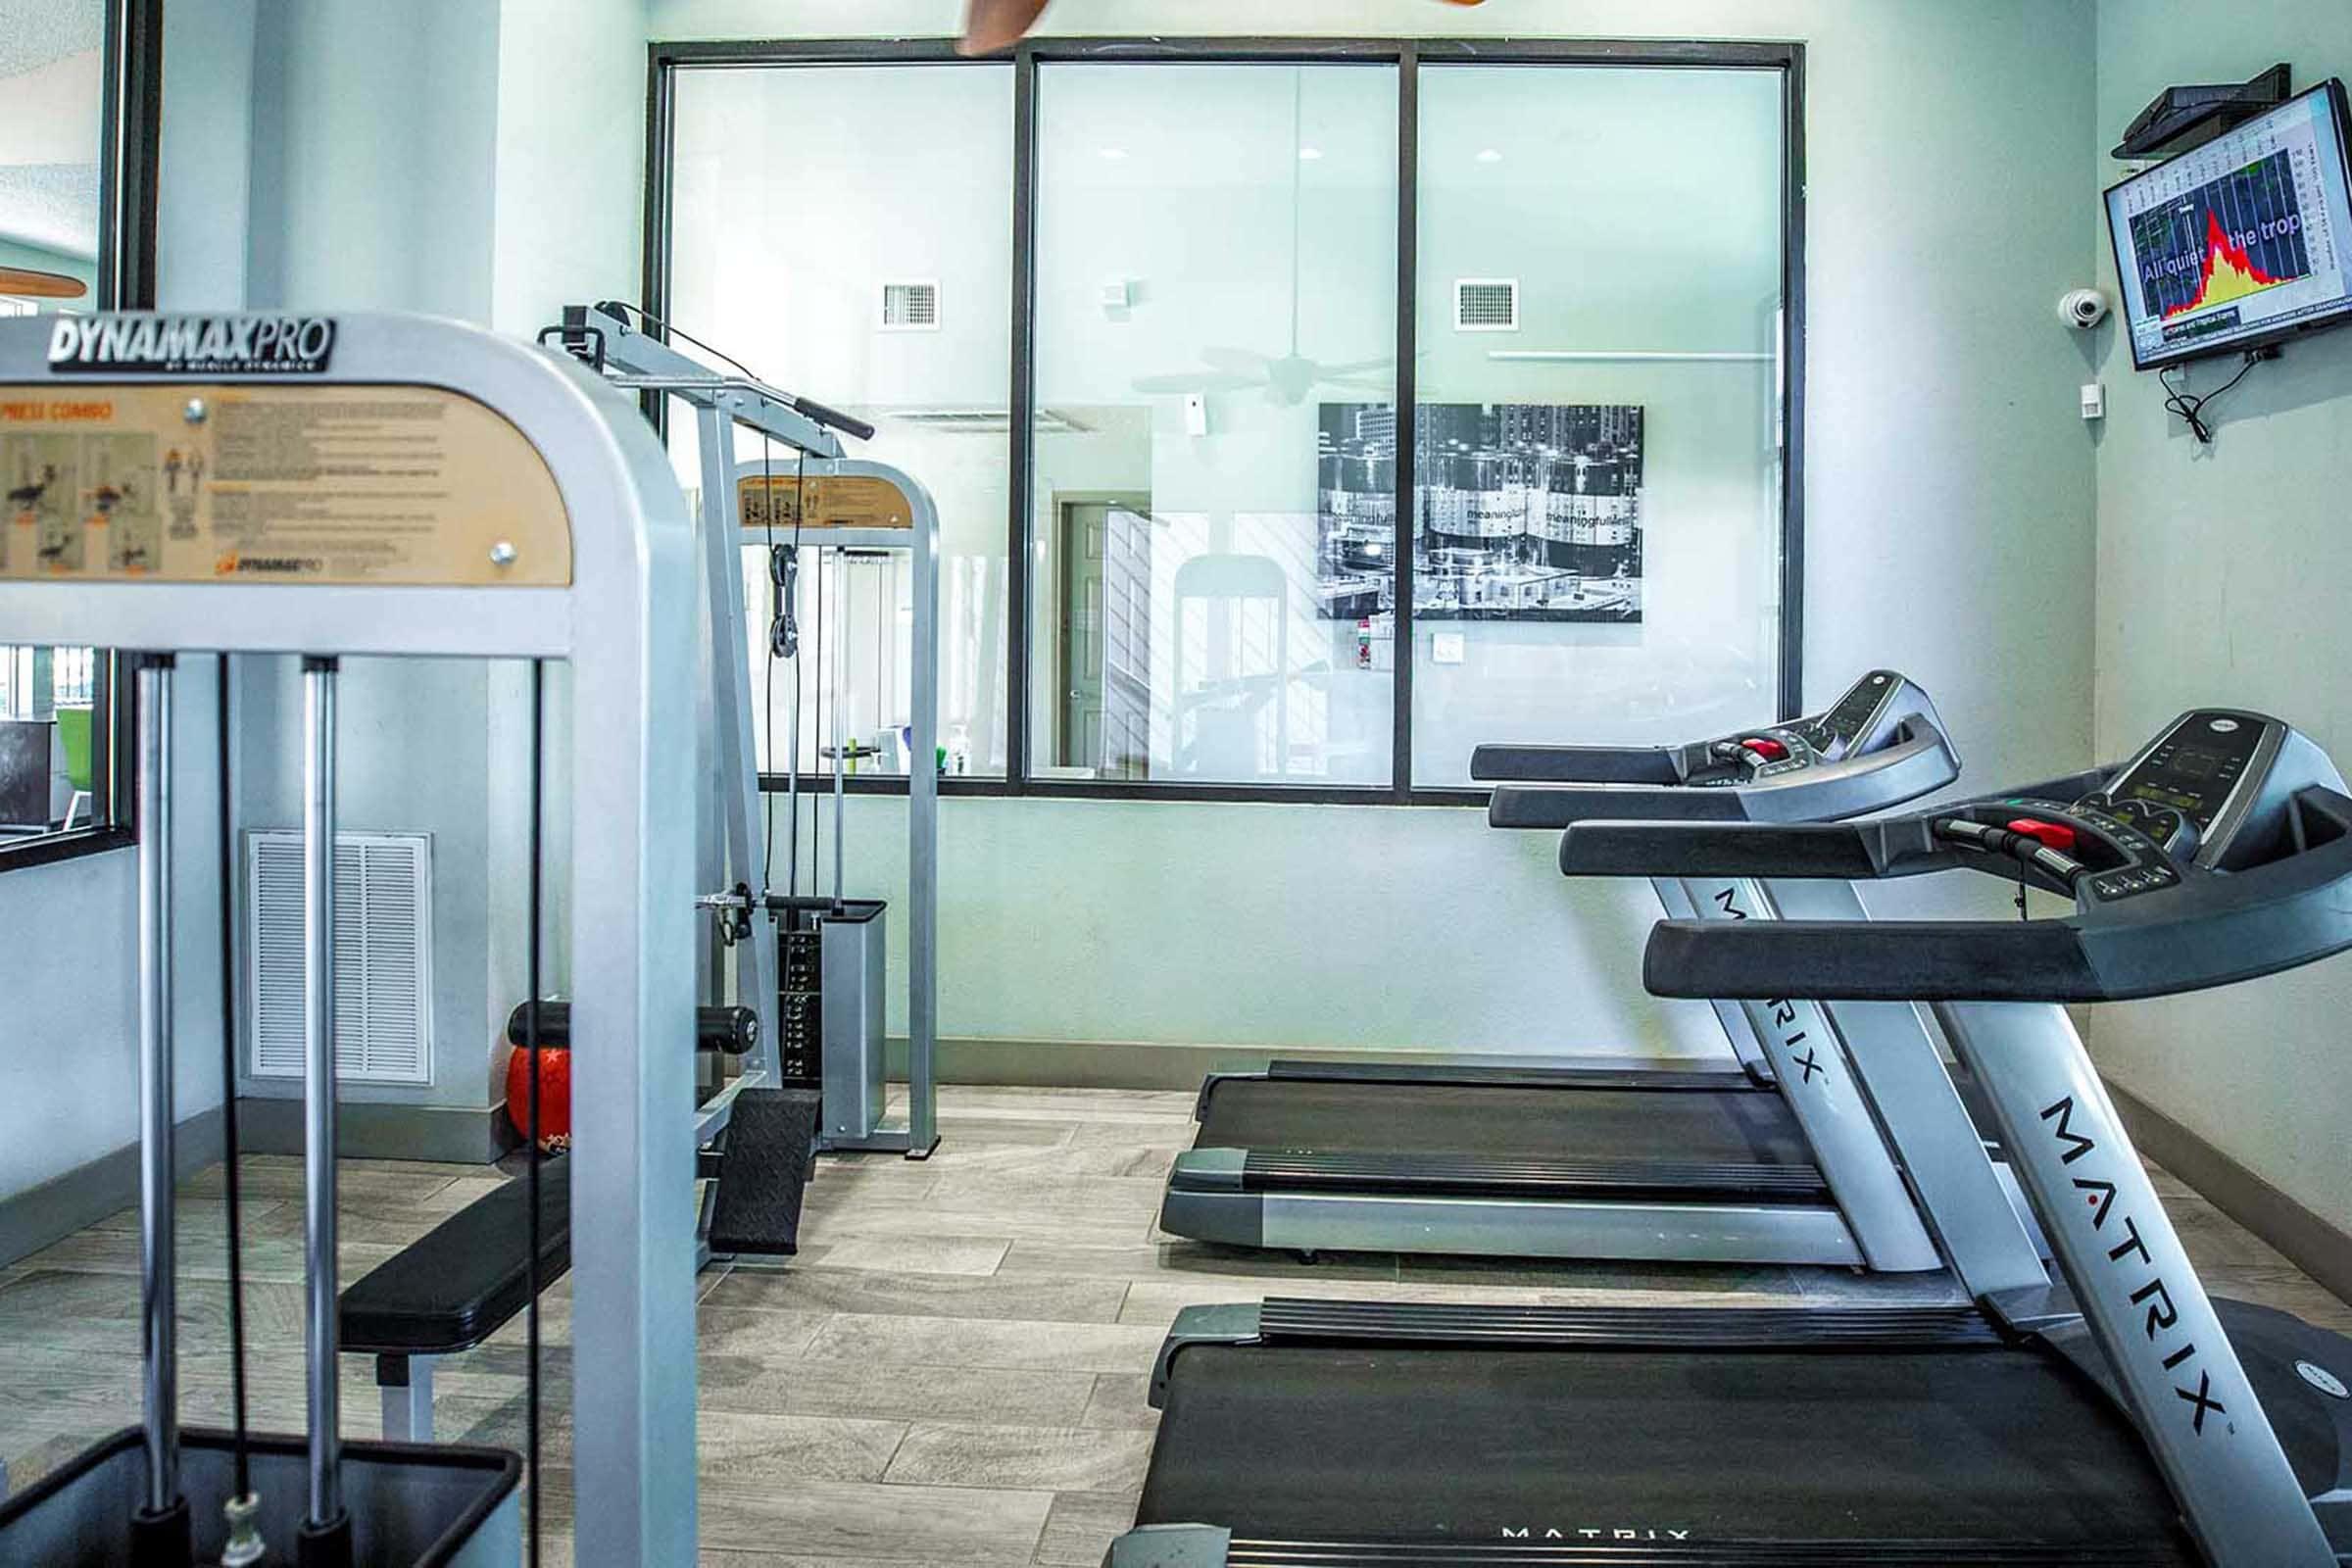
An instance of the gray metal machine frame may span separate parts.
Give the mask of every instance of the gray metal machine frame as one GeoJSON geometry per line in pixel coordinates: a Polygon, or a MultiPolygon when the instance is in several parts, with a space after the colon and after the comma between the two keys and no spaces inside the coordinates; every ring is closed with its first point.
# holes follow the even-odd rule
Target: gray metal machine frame
{"type": "MultiPolygon", "coordinates": [[[[698,710],[696,754],[722,782],[719,791],[699,796],[697,861],[701,903],[725,914],[743,905],[729,889],[747,887],[752,937],[734,945],[736,1001],[760,1016],[759,1042],[734,1077],[696,1111],[697,1141],[706,1145],[725,1131],[738,1094],[777,1086],[778,999],[775,924],[765,880],[767,827],[753,719],[742,550],[747,541],[736,506],[737,482],[776,471],[769,465],[736,459],[736,426],[743,426],[780,443],[796,456],[785,473],[814,477],[867,475],[887,480],[910,501],[911,529],[821,529],[802,536],[802,548],[908,551],[914,570],[908,820],[908,1112],[903,1125],[885,1124],[863,1096],[844,1096],[829,1083],[818,1147],[838,1151],[898,1151],[919,1159],[936,1148],[938,523],[935,503],[919,481],[889,466],[845,457],[838,437],[792,394],[752,378],[725,374],[600,309],[586,314],[611,384],[627,390],[678,398],[695,410],[699,458],[698,540],[704,578],[705,702],[698,710]]],[[[699,953],[705,996],[714,993],[721,979],[707,945],[699,953]]],[[[787,788],[799,790],[797,765],[787,788]]]]}
{"type": "MultiPolygon", "coordinates": [[[[886,479],[907,497],[912,511],[909,529],[826,527],[802,531],[797,547],[810,555],[821,573],[829,552],[837,564],[847,552],[905,552],[910,557],[912,603],[910,635],[907,849],[909,924],[906,1004],[908,1026],[908,1112],[904,1125],[887,1125],[841,1102],[863,1096],[836,1095],[829,1080],[819,1145],[826,1150],[902,1151],[922,1158],[936,1146],[938,749],[939,594],[939,525],[934,500],[919,482],[893,466],[837,456],[791,466],[792,479],[867,476],[886,479]]],[[[842,748],[835,739],[835,895],[839,896],[842,748]]],[[[734,481],[784,477],[785,472],[764,462],[747,461],[733,466],[734,481]]],[[[797,754],[786,784],[795,802],[801,789],[797,754]]],[[[736,483],[725,486],[731,519],[736,483]]],[[[828,1061],[833,1059],[834,1033],[828,1023],[828,1061]]],[[[705,518],[710,515],[706,478],[705,518]]]]}
{"type": "MultiPolygon", "coordinates": [[[[696,1376],[692,1216],[679,1195],[694,1180],[695,1149],[690,1059],[694,934],[691,825],[676,806],[693,795],[692,648],[675,630],[693,618],[692,526],[661,447],[631,400],[570,361],[452,322],[356,314],[337,318],[332,366],[312,376],[240,377],[234,369],[122,379],[206,387],[229,382],[450,389],[499,413],[542,455],[569,516],[574,565],[566,587],[315,585],[233,579],[202,583],[80,580],[0,581],[0,626],[11,641],[282,656],[520,659],[567,662],[581,702],[573,732],[569,940],[574,981],[572,1228],[576,1539],[582,1563],[650,1568],[692,1561],[696,1548],[696,1376]]],[[[145,1343],[149,1431],[167,1448],[172,1429],[172,1149],[168,774],[153,764],[142,785],[140,950],[145,1343]]],[[[331,1094],[331,997],[321,988],[306,1009],[310,1159],[306,1293],[315,1495],[333,1500],[337,1282],[332,1240],[331,1094]]],[[[310,665],[306,721],[310,744],[305,833],[315,852],[332,831],[332,662],[310,665]]],[[[0,322],[0,383],[46,383],[49,318],[0,322]]],[[[169,683],[158,671],[144,679],[143,756],[160,765],[169,729],[169,683]]],[[[331,975],[333,929],[318,906],[305,928],[310,973],[331,975]]],[[[502,1560],[517,1553],[510,1518],[502,1560]]]]}

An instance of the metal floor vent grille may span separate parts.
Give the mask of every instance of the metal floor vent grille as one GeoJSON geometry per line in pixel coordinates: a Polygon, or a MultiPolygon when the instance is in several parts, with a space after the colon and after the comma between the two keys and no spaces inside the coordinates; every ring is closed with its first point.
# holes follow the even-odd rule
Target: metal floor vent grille
{"type": "Polygon", "coordinates": [[[1454,284],[1454,325],[1458,331],[1514,331],[1518,329],[1518,282],[1514,279],[1457,279],[1454,284]]]}
{"type": "MultiPolygon", "coordinates": [[[[338,833],[334,865],[337,1078],[342,1082],[423,1084],[431,1081],[430,952],[431,920],[429,838],[421,835],[338,833]]],[[[247,950],[249,956],[251,1070],[256,1077],[299,1078],[303,1072],[304,894],[301,836],[296,832],[264,830],[247,835],[247,950]]]]}

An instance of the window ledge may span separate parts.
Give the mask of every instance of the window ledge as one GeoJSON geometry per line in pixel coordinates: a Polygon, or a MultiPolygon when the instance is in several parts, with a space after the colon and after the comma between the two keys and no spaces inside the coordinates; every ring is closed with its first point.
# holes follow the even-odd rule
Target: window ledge
{"type": "Polygon", "coordinates": [[[25,867],[49,864],[103,854],[133,846],[137,837],[129,828],[112,825],[78,830],[69,833],[51,833],[10,842],[0,842],[0,873],[25,867]]]}

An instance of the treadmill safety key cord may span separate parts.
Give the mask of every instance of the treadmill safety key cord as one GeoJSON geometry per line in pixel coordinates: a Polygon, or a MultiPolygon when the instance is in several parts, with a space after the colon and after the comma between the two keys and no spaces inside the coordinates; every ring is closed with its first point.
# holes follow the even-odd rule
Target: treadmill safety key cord
{"type": "Polygon", "coordinates": [[[2070,890],[2086,868],[2073,854],[2080,842],[2079,830],[2070,823],[2021,815],[1998,827],[1965,818],[1943,818],[1934,824],[1935,837],[2016,859],[2019,865],[2018,886],[2014,902],[2022,920],[2029,917],[2027,866],[2037,866],[2070,890]]]}

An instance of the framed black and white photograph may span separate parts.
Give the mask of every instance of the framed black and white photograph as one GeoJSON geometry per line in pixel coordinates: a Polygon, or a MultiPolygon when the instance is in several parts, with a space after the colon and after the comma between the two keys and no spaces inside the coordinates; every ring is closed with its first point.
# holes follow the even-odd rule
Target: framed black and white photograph
{"type": "MultiPolygon", "coordinates": [[[[1630,405],[1424,404],[1417,409],[1414,474],[1414,616],[1418,619],[1584,621],[1628,624],[1642,619],[1642,407],[1630,405]]],[[[1318,409],[1318,592],[1329,618],[1356,619],[1394,610],[1396,414],[1387,403],[1324,403],[1318,409]]]]}

